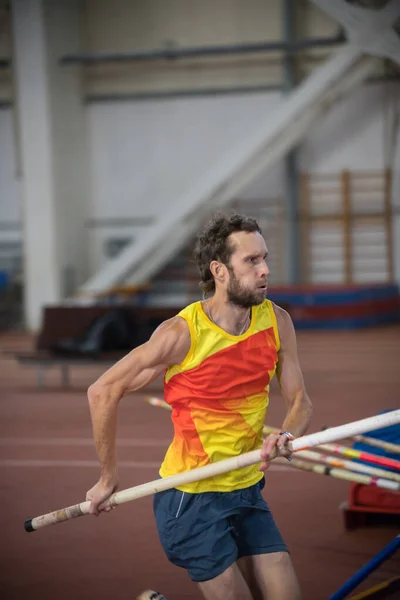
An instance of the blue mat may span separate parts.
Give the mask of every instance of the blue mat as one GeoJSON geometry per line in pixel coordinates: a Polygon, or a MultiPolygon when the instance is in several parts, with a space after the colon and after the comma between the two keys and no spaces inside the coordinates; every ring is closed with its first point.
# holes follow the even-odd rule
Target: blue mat
{"type": "MultiPolygon", "coordinates": [[[[365,433],[365,436],[395,444],[400,445],[400,424],[392,425],[384,428],[378,429],[365,433]]],[[[355,442],[353,445],[354,449],[383,456],[389,458],[400,461],[400,453],[390,453],[381,448],[379,448],[360,442],[355,442]]],[[[357,459],[353,459],[360,463],[371,464],[366,461],[364,461],[357,459]]],[[[383,414],[395,409],[382,410],[379,414],[383,414]]],[[[390,468],[380,466],[380,468],[391,470],[390,468]]]]}

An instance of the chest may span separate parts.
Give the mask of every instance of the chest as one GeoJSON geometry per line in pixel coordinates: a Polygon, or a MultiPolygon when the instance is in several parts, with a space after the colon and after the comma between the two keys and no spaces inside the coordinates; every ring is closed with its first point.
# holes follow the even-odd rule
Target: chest
{"type": "Polygon", "coordinates": [[[198,391],[213,390],[232,398],[262,392],[268,385],[275,372],[278,357],[274,338],[268,330],[263,330],[255,335],[217,351],[213,352],[213,348],[209,348],[207,353],[195,368],[185,371],[185,383],[198,391]]]}

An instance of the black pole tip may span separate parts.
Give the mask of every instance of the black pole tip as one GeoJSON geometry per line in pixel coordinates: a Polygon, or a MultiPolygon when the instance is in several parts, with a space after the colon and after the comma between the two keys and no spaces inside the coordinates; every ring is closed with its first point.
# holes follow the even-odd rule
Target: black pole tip
{"type": "Polygon", "coordinates": [[[24,524],[24,528],[26,532],[31,532],[35,531],[35,530],[32,525],[32,519],[27,519],[24,524]]]}

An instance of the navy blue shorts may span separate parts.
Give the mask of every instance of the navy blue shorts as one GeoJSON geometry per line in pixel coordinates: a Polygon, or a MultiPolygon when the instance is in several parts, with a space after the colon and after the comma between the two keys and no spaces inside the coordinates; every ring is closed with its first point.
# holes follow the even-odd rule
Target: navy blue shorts
{"type": "Polygon", "coordinates": [[[168,559],[174,564],[186,569],[193,581],[200,582],[214,578],[223,572],[239,558],[245,556],[277,552],[287,552],[287,548],[275,523],[272,515],[261,493],[265,483],[263,478],[259,483],[248,488],[231,492],[209,492],[193,494],[173,489],[154,494],[154,512],[160,540],[168,559]]]}

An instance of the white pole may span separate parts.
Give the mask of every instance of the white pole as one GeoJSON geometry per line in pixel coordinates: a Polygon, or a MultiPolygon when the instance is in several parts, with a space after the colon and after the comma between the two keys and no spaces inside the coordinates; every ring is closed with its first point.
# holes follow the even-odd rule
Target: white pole
{"type": "MultiPolygon", "coordinates": [[[[201,480],[261,462],[261,448],[250,452],[169,477],[159,479],[114,493],[107,501],[107,505],[114,506],[163,491],[201,480]]],[[[400,423],[400,408],[393,411],[304,436],[293,440],[291,446],[294,452],[326,443],[340,440],[375,429],[400,423]]],[[[90,500],[40,516],[25,521],[25,530],[30,532],[46,526],[58,523],[88,514],[90,505],[90,500]]]]}

